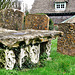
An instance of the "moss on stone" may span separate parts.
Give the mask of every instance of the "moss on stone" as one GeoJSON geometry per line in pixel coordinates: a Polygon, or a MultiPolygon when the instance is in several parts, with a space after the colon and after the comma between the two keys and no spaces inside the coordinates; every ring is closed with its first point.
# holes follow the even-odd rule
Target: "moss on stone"
{"type": "Polygon", "coordinates": [[[5,65],[5,50],[4,49],[0,49],[0,68],[3,68],[5,65]]]}

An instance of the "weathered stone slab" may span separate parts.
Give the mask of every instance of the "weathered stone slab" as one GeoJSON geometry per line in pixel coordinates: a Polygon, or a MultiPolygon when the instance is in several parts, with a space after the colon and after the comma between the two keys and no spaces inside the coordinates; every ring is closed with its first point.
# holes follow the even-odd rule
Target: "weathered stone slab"
{"type": "Polygon", "coordinates": [[[25,29],[30,29],[43,30],[49,30],[49,17],[46,15],[33,14],[30,14],[26,16],[25,19],[25,29]]]}
{"type": "Polygon", "coordinates": [[[24,19],[24,13],[18,10],[15,11],[14,9],[6,9],[1,11],[0,12],[0,27],[13,30],[22,30],[22,27],[24,19]]]}
{"type": "Polygon", "coordinates": [[[75,56],[75,24],[66,23],[63,23],[58,25],[59,26],[59,30],[64,32],[64,33],[63,37],[59,37],[58,40],[58,46],[57,51],[64,54],[68,55],[75,56]]]}
{"type": "Polygon", "coordinates": [[[33,44],[43,42],[49,41],[47,40],[54,38],[55,36],[59,36],[64,34],[63,33],[59,31],[55,31],[45,30],[40,31],[42,30],[31,30],[31,29],[19,31],[12,30],[8,30],[6,29],[0,28],[0,42],[9,47],[15,47],[19,46],[19,43],[17,42],[25,41],[25,44],[28,45],[32,43],[33,44]]]}

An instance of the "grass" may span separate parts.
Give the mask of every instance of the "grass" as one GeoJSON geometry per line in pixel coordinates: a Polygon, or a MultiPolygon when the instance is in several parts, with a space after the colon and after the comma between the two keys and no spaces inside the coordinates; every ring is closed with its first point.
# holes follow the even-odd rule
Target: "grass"
{"type": "Polygon", "coordinates": [[[56,40],[52,40],[52,45],[50,58],[51,56],[52,60],[50,61],[45,61],[45,67],[40,67],[42,68],[39,67],[28,70],[29,71],[24,70],[20,71],[14,70],[10,70],[0,69],[0,75],[75,75],[75,57],[70,56],[61,54],[56,51],[57,49],[57,38],[56,40]]]}

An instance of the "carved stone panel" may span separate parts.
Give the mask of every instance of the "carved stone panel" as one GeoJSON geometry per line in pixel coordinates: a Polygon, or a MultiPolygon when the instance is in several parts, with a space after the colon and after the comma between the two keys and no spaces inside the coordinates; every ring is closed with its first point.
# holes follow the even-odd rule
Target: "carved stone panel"
{"type": "Polygon", "coordinates": [[[21,69],[23,63],[25,63],[27,59],[25,58],[28,58],[29,62],[35,64],[39,62],[40,49],[40,45],[34,45],[32,46],[30,45],[24,48],[21,48],[21,51],[19,57],[19,64],[21,69]]]}
{"type": "Polygon", "coordinates": [[[49,40],[46,45],[46,53],[48,57],[47,60],[51,59],[50,58],[49,55],[50,57],[51,45],[51,40],[49,40]]]}
{"type": "Polygon", "coordinates": [[[31,62],[35,64],[39,62],[40,49],[40,45],[41,44],[37,45],[30,46],[30,50],[29,55],[31,62]]]}
{"type": "Polygon", "coordinates": [[[21,48],[21,51],[19,57],[19,64],[21,69],[23,63],[25,63],[25,59],[26,61],[25,57],[28,57],[29,51],[29,47],[24,47],[26,48],[21,48]]]}
{"type": "Polygon", "coordinates": [[[15,55],[13,51],[12,50],[8,51],[10,50],[6,50],[5,53],[5,60],[6,60],[5,64],[5,68],[8,70],[8,69],[11,70],[13,69],[16,62],[15,57],[15,55]]]}
{"type": "Polygon", "coordinates": [[[44,42],[40,44],[40,51],[42,55],[44,52],[46,53],[48,58],[46,59],[49,60],[50,59],[50,55],[51,47],[51,40],[47,41],[49,42],[44,42]]]}

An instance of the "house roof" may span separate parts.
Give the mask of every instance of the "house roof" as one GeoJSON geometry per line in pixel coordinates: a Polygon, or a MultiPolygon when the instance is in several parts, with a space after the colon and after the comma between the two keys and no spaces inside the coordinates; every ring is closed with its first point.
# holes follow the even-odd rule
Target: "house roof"
{"type": "Polygon", "coordinates": [[[69,0],[67,0],[55,0],[55,2],[65,2],[69,0]]]}
{"type": "Polygon", "coordinates": [[[62,22],[60,23],[75,23],[75,15],[62,22]]]}
{"type": "Polygon", "coordinates": [[[75,12],[75,0],[35,0],[33,4],[32,9],[31,8],[30,13],[70,13],[75,12]],[[54,7],[56,1],[57,2],[61,2],[64,1],[67,3],[66,10],[64,11],[55,11],[55,5],[54,7]]]}

